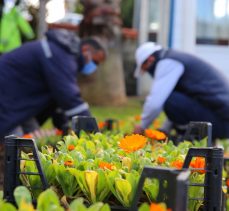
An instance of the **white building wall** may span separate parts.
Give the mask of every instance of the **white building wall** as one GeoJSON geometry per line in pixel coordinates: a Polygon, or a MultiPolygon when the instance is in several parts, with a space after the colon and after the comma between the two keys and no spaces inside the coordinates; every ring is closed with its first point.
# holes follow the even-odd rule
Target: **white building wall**
{"type": "MultiPolygon", "coordinates": [[[[186,52],[194,54],[207,61],[219,69],[225,76],[229,78],[229,46],[205,45],[196,44],[196,19],[197,1],[201,0],[175,0],[174,17],[174,21],[172,35],[173,35],[172,44],[172,48],[186,52]]],[[[152,81],[149,76],[146,75],[139,80],[138,89],[138,94],[143,95],[147,94],[149,92],[152,81]]],[[[165,15],[169,20],[168,14],[165,14],[165,10],[161,9],[161,13],[165,15]]],[[[163,21],[166,21],[161,19],[162,22],[159,24],[163,25],[163,21]]],[[[167,0],[162,0],[165,2],[167,0]]]]}
{"type": "Polygon", "coordinates": [[[190,0],[186,1],[182,0],[175,0],[174,13],[174,21],[172,35],[172,48],[192,53],[195,52],[195,36],[196,32],[195,29],[196,28],[195,24],[196,24],[195,20],[196,0],[190,0]]]}
{"type": "Polygon", "coordinates": [[[197,0],[191,0],[187,1],[181,0],[175,0],[175,8],[173,39],[172,47],[186,52],[192,53],[207,61],[216,67],[224,74],[229,78],[229,47],[227,46],[208,45],[204,45],[196,44],[196,14],[197,0]]]}

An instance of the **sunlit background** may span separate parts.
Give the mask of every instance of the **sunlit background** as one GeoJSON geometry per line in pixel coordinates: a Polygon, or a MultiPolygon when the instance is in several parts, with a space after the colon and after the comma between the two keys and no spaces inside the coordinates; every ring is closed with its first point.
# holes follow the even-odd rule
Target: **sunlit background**
{"type": "MultiPolygon", "coordinates": [[[[46,20],[48,23],[52,23],[57,21],[61,19],[65,16],[65,0],[50,0],[47,4],[46,6],[47,10],[47,15],[46,20]]],[[[37,7],[39,4],[39,0],[27,0],[25,1],[29,4],[37,7]]]]}

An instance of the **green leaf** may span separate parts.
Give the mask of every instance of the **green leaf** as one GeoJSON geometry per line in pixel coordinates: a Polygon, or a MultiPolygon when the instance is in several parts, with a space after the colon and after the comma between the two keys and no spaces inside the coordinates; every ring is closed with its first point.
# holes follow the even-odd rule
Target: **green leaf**
{"type": "Polygon", "coordinates": [[[110,211],[111,210],[108,204],[107,204],[103,205],[103,207],[99,210],[102,211],[110,211]]]}
{"type": "Polygon", "coordinates": [[[75,177],[70,171],[71,168],[65,168],[64,166],[60,165],[55,165],[56,178],[59,184],[60,184],[63,191],[66,196],[71,197],[77,192],[79,188],[78,183],[75,177]]]}
{"type": "Polygon", "coordinates": [[[103,206],[103,203],[102,202],[98,202],[92,205],[88,208],[88,211],[100,211],[103,206]]]}
{"type": "Polygon", "coordinates": [[[109,195],[110,191],[110,190],[107,184],[105,174],[103,170],[99,169],[98,171],[97,169],[98,176],[98,180],[96,188],[96,193],[97,201],[102,201],[109,195]]]}
{"type": "Polygon", "coordinates": [[[41,153],[39,154],[40,156],[43,169],[43,171],[50,186],[56,183],[56,175],[53,163],[52,164],[52,160],[47,159],[47,157],[43,154],[41,153]]]}
{"type": "Polygon", "coordinates": [[[3,211],[17,211],[17,210],[12,204],[8,203],[4,203],[0,205],[0,210],[3,211]]]}
{"type": "Polygon", "coordinates": [[[83,198],[80,198],[76,199],[71,203],[69,207],[70,211],[86,211],[87,209],[83,203],[84,199],[83,198]]]}
{"type": "Polygon", "coordinates": [[[139,211],[149,211],[150,209],[149,205],[147,203],[143,203],[138,210],[139,211]]]}
{"type": "Polygon", "coordinates": [[[42,192],[38,198],[37,205],[37,210],[40,211],[64,211],[64,210],[60,205],[60,203],[58,197],[54,191],[50,189],[46,190],[47,191],[42,192]]]}
{"type": "MultiPolygon", "coordinates": [[[[21,178],[24,185],[27,186],[29,185],[31,187],[32,191],[31,191],[34,198],[37,198],[42,191],[42,184],[40,179],[41,178],[36,175],[21,175],[21,178]],[[38,188],[39,187],[41,188],[38,188]]],[[[26,161],[25,162],[24,168],[20,170],[27,172],[38,172],[38,170],[35,163],[36,162],[26,161]]],[[[28,155],[23,154],[23,158],[28,158],[28,155]]]]}
{"type": "Polygon", "coordinates": [[[17,204],[19,208],[21,204],[24,200],[25,203],[32,203],[32,199],[31,194],[28,189],[24,186],[18,186],[14,191],[14,196],[17,204]]]}
{"type": "Polygon", "coordinates": [[[143,189],[150,201],[156,201],[157,199],[157,198],[159,191],[159,181],[156,179],[146,179],[144,185],[143,189]]]}
{"type": "Polygon", "coordinates": [[[115,181],[115,186],[117,193],[117,194],[122,200],[125,206],[129,207],[130,205],[130,200],[129,200],[132,189],[131,184],[126,180],[118,178],[116,178],[115,181]]]}

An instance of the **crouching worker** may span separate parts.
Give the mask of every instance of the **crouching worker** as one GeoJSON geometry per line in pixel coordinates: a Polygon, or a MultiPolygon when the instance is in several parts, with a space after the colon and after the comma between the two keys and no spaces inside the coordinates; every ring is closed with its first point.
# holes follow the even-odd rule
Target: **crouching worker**
{"type": "Polygon", "coordinates": [[[134,133],[141,133],[150,126],[153,120],[159,115],[161,111],[164,111],[171,123],[178,128],[184,128],[191,121],[197,121],[212,122],[212,134],[213,140],[219,138],[229,138],[229,81],[214,67],[208,63],[193,55],[171,49],[164,49],[159,45],[152,42],[146,42],[137,49],[135,54],[136,58],[137,68],[135,74],[137,77],[146,72],[150,74],[154,79],[150,92],[145,101],[143,108],[141,125],[136,126],[134,133]]]}
{"type": "MultiPolygon", "coordinates": [[[[41,40],[33,41],[27,43],[11,52],[5,54],[0,57],[0,137],[15,133],[15,131],[23,130],[23,126],[29,120],[38,118],[38,122],[52,114],[58,109],[67,118],[77,115],[90,115],[89,106],[81,97],[79,88],[77,84],[77,74],[80,73],[87,75],[91,74],[97,69],[97,65],[105,59],[105,53],[104,49],[100,43],[94,39],[87,39],[80,41],[74,32],[61,29],[52,29],[47,32],[45,37],[41,40]]],[[[34,124],[29,130],[35,130],[40,124],[34,124]]],[[[28,123],[26,132],[33,132],[28,130],[28,123]]]]}

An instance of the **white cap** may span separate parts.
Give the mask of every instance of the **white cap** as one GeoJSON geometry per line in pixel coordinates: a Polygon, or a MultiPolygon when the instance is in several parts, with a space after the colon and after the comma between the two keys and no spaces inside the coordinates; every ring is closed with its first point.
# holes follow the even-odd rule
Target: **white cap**
{"type": "Polygon", "coordinates": [[[161,49],[162,49],[162,47],[153,42],[146,42],[138,47],[135,54],[135,58],[137,66],[134,73],[134,77],[139,77],[141,71],[141,67],[143,63],[147,60],[147,58],[155,52],[161,49]]]}

